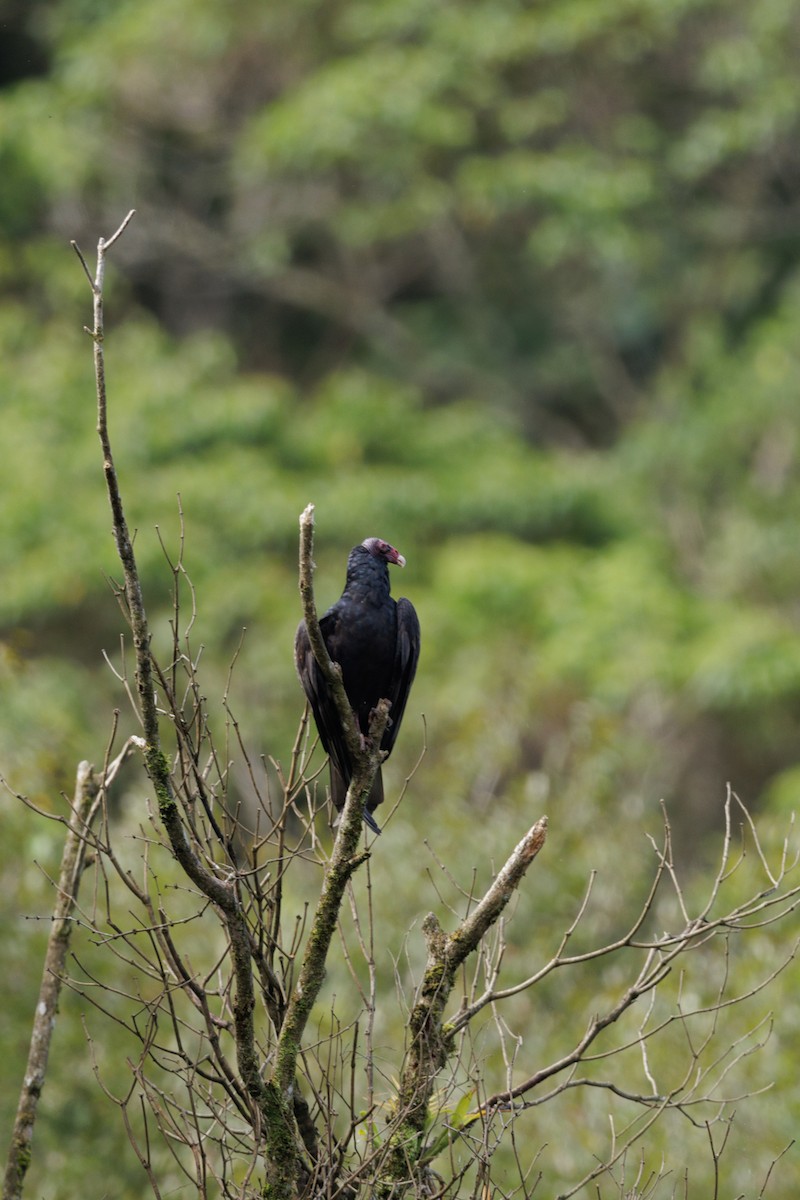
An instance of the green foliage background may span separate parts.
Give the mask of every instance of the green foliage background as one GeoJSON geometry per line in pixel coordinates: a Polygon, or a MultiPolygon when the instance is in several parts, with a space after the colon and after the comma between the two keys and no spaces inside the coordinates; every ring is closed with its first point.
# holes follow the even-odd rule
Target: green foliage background
{"type": "MultiPolygon", "coordinates": [[[[800,348],[800,12],[792,0],[494,0],[424,4],[411,0],[104,0],[5,0],[0,6],[0,396],[4,466],[0,478],[0,765],[12,786],[55,811],[81,757],[100,762],[120,689],[101,653],[117,654],[122,623],[105,577],[116,571],[94,423],[88,287],[68,244],[75,237],[87,253],[134,206],[139,215],[115,251],[108,284],[107,347],[112,433],[153,617],[167,627],[169,577],[155,527],[174,551],[182,506],[210,697],[218,697],[244,626],[233,699],[254,754],[287,757],[302,704],[289,650],[298,612],[295,575],[297,516],[310,499],[318,505],[318,601],[338,596],[349,546],[374,533],[403,548],[410,565],[394,586],[415,599],[425,636],[421,671],[389,778],[396,790],[421,749],[426,714],[428,753],[381,847],[376,904],[389,946],[401,947],[408,926],[438,898],[418,865],[424,836],[464,879],[506,851],[543,807],[552,819],[547,859],[530,880],[517,960],[537,960],[536,931],[560,927],[592,866],[601,869],[601,917],[628,908],[666,800],[688,870],[700,870],[719,825],[727,781],[758,814],[767,839],[780,840],[799,790],[800,618],[800,348]],[[628,851],[631,892],[619,893],[619,847],[628,851]]],[[[66,997],[37,1139],[32,1195],[102,1194],[106,1168],[92,1160],[92,1131],[108,1124],[120,1166],[115,1195],[145,1195],[143,1176],[93,1082],[75,997],[66,997]]],[[[0,850],[8,994],[0,1010],[0,1034],[19,1077],[38,974],[48,883],[59,853],[58,831],[6,799],[0,850]]],[[[778,1028],[750,1081],[777,1080],[776,1091],[753,1102],[731,1166],[747,1196],[800,1117],[794,1074],[796,970],[778,984],[778,1028]]],[[[125,1074],[109,1029],[103,1031],[105,1070],[125,1074]]],[[[143,781],[132,778],[122,806],[133,827],[143,781]]],[[[580,1014],[598,980],[584,979],[573,1000],[580,1014]]],[[[789,1198],[797,1159],[770,1192],[789,1198]]],[[[0,1098],[4,1128],[14,1108],[13,1085],[0,1098]]],[[[764,933],[764,961],[780,950],[764,933]]]]}

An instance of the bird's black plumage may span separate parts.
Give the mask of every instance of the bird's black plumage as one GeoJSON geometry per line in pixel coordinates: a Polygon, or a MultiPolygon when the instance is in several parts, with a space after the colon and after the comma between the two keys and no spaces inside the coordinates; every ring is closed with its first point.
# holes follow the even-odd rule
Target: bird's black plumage
{"type": "MultiPolygon", "coordinates": [[[[342,596],[322,617],[319,625],[331,659],[341,666],[344,687],[362,734],[368,733],[370,715],[380,698],[391,701],[389,720],[380,748],[390,754],[397,736],[416,669],[420,646],[420,626],[412,603],[403,597],[395,603],[390,594],[388,563],[404,565],[405,560],[391,545],[379,538],[368,538],[349,554],[346,581],[342,596]]],[[[295,638],[295,660],[300,680],[310,703],[323,747],[330,757],[331,795],[334,805],[341,811],[353,770],[334,700],[313,656],[305,623],[301,621],[295,638]]],[[[383,783],[379,768],[365,808],[364,819],[376,833],[381,831],[371,815],[383,799],[383,783]]]]}

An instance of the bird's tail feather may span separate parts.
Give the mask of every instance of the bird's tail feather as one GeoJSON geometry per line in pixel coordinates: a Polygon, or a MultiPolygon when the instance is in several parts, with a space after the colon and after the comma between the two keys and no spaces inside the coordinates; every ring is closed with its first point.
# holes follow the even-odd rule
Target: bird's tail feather
{"type": "MultiPolygon", "coordinates": [[[[364,821],[373,832],[379,835],[381,830],[372,814],[384,798],[382,774],[379,768],[364,810],[364,821]]],[[[337,817],[334,822],[334,827],[338,825],[344,804],[349,783],[331,762],[330,769],[330,782],[331,800],[338,813],[337,817]]]]}

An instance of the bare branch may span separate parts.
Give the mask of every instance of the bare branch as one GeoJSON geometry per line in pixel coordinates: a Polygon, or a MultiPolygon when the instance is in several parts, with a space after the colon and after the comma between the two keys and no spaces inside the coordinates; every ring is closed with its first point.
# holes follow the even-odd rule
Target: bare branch
{"type": "Polygon", "coordinates": [[[354,763],[364,753],[355,718],[344,687],[340,665],[331,661],[318,621],[313,590],[314,505],[309,503],[300,517],[299,585],[304,618],[314,658],[334,699],[349,753],[354,763]]]}
{"type": "Polygon", "coordinates": [[[19,1200],[30,1160],[30,1151],[39,1100],[45,1079],[52,1035],[54,1031],[59,998],[72,929],[71,917],[76,905],[79,885],[85,862],[86,833],[99,787],[90,763],[81,761],[78,768],[69,824],[62,857],[57,893],[34,1020],[26,1069],[17,1109],[5,1171],[3,1200],[19,1200]]]}

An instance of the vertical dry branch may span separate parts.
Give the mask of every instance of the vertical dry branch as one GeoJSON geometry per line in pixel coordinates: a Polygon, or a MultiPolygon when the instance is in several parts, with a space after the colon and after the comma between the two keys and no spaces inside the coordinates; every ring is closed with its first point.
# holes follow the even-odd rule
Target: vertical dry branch
{"type": "Polygon", "coordinates": [[[150,647],[150,636],[139,573],[125,514],[108,429],[104,353],[103,289],[106,253],[124,231],[134,214],[132,209],[112,238],[98,241],[96,274],[94,280],[78,247],[73,243],[83,265],[93,292],[94,327],[88,331],[93,341],[98,414],[97,429],[103,453],[103,467],[112,515],[114,536],[123,571],[125,596],[135,652],[139,715],[143,726],[145,766],[156,792],[160,813],[176,857],[193,882],[215,903],[225,911],[231,908],[231,890],[207,871],[190,845],[180,818],[172,784],[169,765],[161,747],[158,712],[150,647]]]}
{"type": "Polygon", "coordinates": [[[304,618],[312,651],[317,664],[334,699],[349,753],[356,764],[364,755],[364,750],[351,706],[344,687],[340,665],[331,660],[319,624],[313,590],[313,574],[315,567],[313,560],[314,536],[314,505],[309,503],[300,516],[299,585],[304,618]]]}
{"type": "Polygon", "coordinates": [[[297,1061],[303,1033],[325,976],[325,965],[348,881],[367,855],[357,853],[363,824],[363,807],[383,757],[380,746],[389,716],[389,702],[380,700],[371,719],[368,738],[363,746],[355,725],[355,720],[342,683],[340,667],[331,661],[319,627],[313,593],[313,505],[308,505],[300,518],[300,588],[306,624],[314,656],[334,695],[353,764],[353,771],[335,843],[311,927],[296,986],[290,1000],[279,1040],[273,1079],[287,1101],[293,1087],[297,1061]]]}
{"type": "MultiPolygon", "coordinates": [[[[299,585],[305,622],[313,655],[334,699],[353,768],[353,773],[346,795],[331,863],[332,869],[339,863],[350,860],[355,854],[362,827],[364,808],[378,770],[385,756],[380,746],[389,718],[391,703],[386,699],[380,700],[371,716],[367,738],[362,740],[342,679],[341,666],[331,660],[319,625],[313,591],[313,570],[314,504],[309,504],[300,516],[299,585]]],[[[343,897],[343,888],[337,903],[337,911],[343,897]]]]}
{"type": "Polygon", "coordinates": [[[255,1003],[251,956],[251,937],[234,882],[222,882],[207,870],[188,838],[174,791],[169,763],[161,745],[150,637],[140,578],[125,514],[108,429],[104,353],[103,289],[106,253],[124,231],[135,213],[131,211],[111,238],[98,241],[96,274],[93,278],[81,251],[73,242],[92,290],[94,325],[88,332],[93,339],[98,417],[97,428],[103,454],[104,472],[112,515],[115,540],[124,576],[124,588],[135,652],[139,713],[143,728],[145,768],[156,793],[159,811],[174,855],[189,878],[218,909],[229,938],[235,982],[234,1027],[238,1070],[245,1088],[260,1117],[254,1113],[254,1128],[263,1125],[268,1191],[273,1200],[289,1200],[295,1193],[302,1160],[291,1106],[285,1094],[262,1078],[260,1058],[256,1048],[253,1012],[255,1003]]]}
{"type": "Polygon", "coordinates": [[[91,810],[99,789],[91,765],[82,761],[78,766],[71,814],[61,862],[56,903],[54,908],[35,1014],[26,1069],[18,1105],[6,1166],[2,1200],[19,1200],[31,1157],[31,1146],[39,1099],[45,1082],[50,1045],[54,1030],[58,1003],[72,928],[71,917],[76,904],[79,885],[84,866],[86,845],[85,834],[91,819],[91,810]]]}

